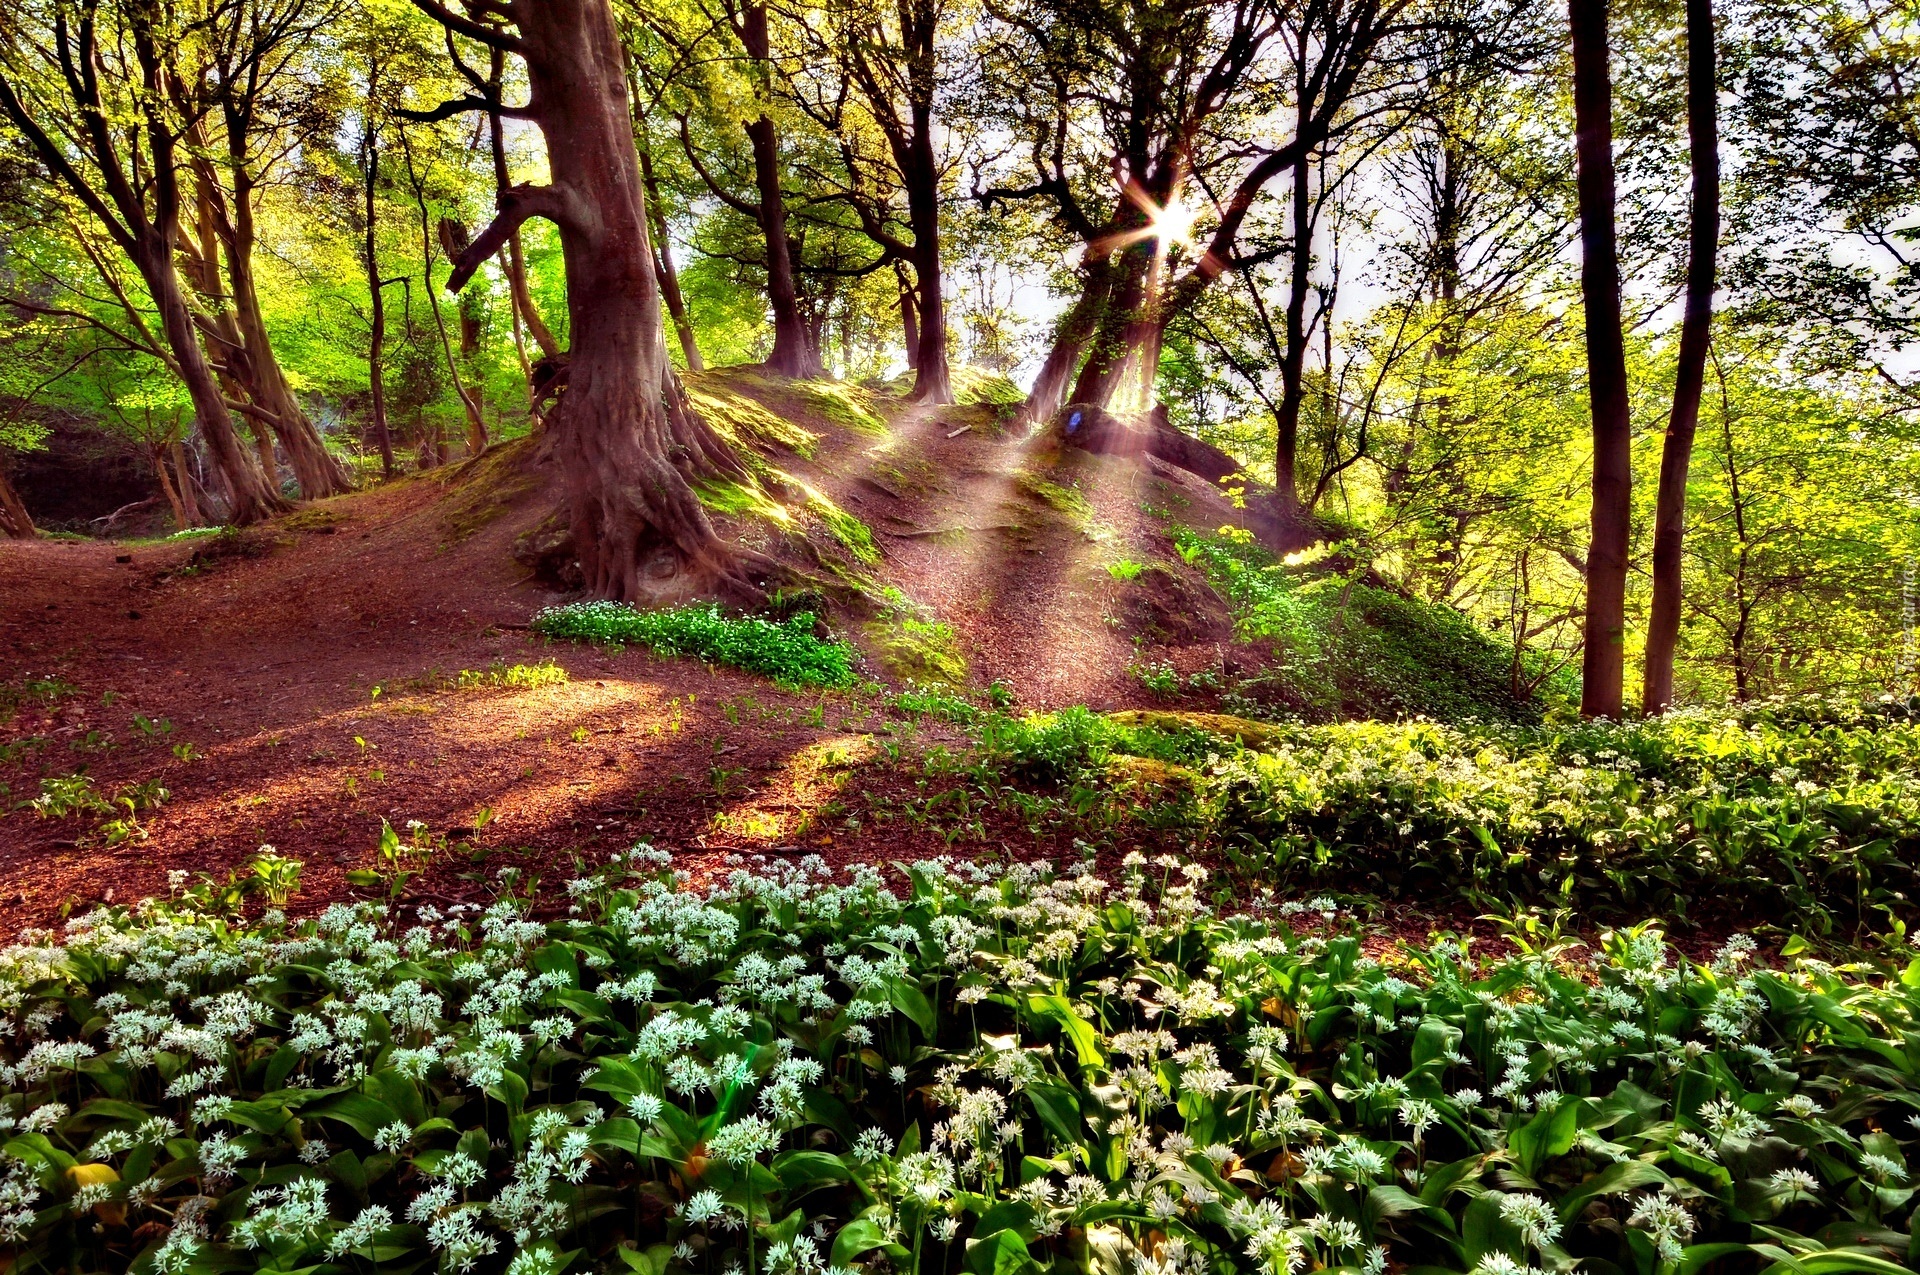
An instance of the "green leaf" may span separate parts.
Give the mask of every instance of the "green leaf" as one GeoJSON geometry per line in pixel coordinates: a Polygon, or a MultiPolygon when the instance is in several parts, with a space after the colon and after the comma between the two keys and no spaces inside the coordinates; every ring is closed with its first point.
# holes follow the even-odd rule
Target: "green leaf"
{"type": "Polygon", "coordinates": [[[849,1181],[852,1175],[846,1164],[837,1156],[825,1152],[806,1150],[793,1150],[775,1157],[771,1166],[785,1189],[791,1192],[801,1192],[827,1183],[849,1181]]]}
{"type": "Polygon", "coordinates": [[[1562,1099],[1551,1111],[1538,1114],[1512,1133],[1508,1146],[1521,1172],[1529,1178],[1537,1177],[1540,1170],[1548,1161],[1566,1154],[1577,1138],[1579,1117],[1582,1105],[1579,1100],[1568,1097],[1562,1099]]]}
{"type": "Polygon", "coordinates": [[[1575,1219],[1593,1199],[1642,1187],[1668,1183],[1672,1179],[1653,1163],[1640,1160],[1625,1160],[1613,1164],[1576,1187],[1561,1199],[1559,1214],[1563,1224],[1575,1219]]]}
{"type": "Polygon", "coordinates": [[[307,1110],[304,1115],[338,1120],[352,1128],[362,1136],[371,1139],[378,1130],[397,1121],[399,1117],[390,1106],[371,1096],[359,1093],[344,1093],[307,1110]]]}
{"type": "Polygon", "coordinates": [[[886,1234],[876,1221],[866,1218],[856,1218],[841,1228],[834,1241],[831,1251],[831,1265],[838,1267],[852,1266],[854,1258],[875,1248],[884,1246],[887,1242],[886,1234]]]}
{"type": "Polygon", "coordinates": [[[917,1025],[930,1039],[935,1029],[935,1011],[925,995],[918,986],[902,979],[890,981],[887,986],[888,999],[893,1006],[917,1025]]]}
{"type": "Polygon", "coordinates": [[[1071,1041],[1082,1066],[1100,1066],[1106,1061],[1100,1046],[1098,1035],[1092,1025],[1074,1012],[1074,1005],[1063,996],[1050,994],[1029,996],[1029,1009],[1033,1014],[1051,1019],[1061,1027],[1064,1035],[1071,1041]]]}

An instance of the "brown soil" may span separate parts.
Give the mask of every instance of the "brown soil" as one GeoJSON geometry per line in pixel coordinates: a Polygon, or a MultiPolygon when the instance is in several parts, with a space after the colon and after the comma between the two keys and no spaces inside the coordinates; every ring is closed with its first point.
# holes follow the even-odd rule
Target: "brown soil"
{"type": "MultiPolygon", "coordinates": [[[[503,865],[569,875],[572,861],[650,838],[708,871],[733,850],[819,851],[838,861],[944,851],[1024,855],[1064,851],[1010,824],[953,845],[903,819],[844,818],[915,793],[905,771],[869,761],[896,735],[912,749],[958,739],[888,718],[871,697],[783,692],[759,677],[651,655],[546,644],[524,628],[533,612],[560,599],[512,561],[514,540],[545,517],[553,498],[526,448],[310,506],[228,543],[0,542],[0,689],[56,678],[73,692],[0,716],[0,938],[101,901],[127,901],[164,889],[169,870],[224,877],[266,843],[305,862],[302,907],[347,893],[346,872],[373,865],[381,824],[420,820],[443,846],[409,893],[440,897],[484,895],[503,865]],[[171,795],[116,844],[104,816],[44,818],[22,807],[44,778],[84,770],[105,798],[157,781],[171,795]],[[549,660],[568,670],[567,683],[533,690],[458,690],[447,684],[459,671],[549,660]]],[[[872,575],[910,598],[922,620],[947,624],[972,686],[1002,679],[1027,706],[1120,707],[1148,699],[1128,671],[1138,640],[1185,671],[1236,658],[1221,603],[1172,552],[1166,515],[1216,527],[1234,512],[1205,482],[1160,464],[1061,452],[1003,435],[983,408],[899,412],[884,438],[809,421],[822,440],[812,461],[770,448],[774,461],[871,525],[882,558],[872,575]],[[1147,568],[1129,582],[1106,569],[1123,558],[1147,568]]],[[[872,674],[898,682],[887,660],[890,610],[852,609],[835,624],[873,652],[872,674]]],[[[713,382],[793,411],[760,381],[713,382]]]]}

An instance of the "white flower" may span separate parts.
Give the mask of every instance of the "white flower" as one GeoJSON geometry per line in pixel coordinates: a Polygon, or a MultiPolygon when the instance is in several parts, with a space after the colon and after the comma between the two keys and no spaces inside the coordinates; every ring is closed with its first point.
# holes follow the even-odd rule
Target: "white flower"
{"type": "Polygon", "coordinates": [[[1686,1242],[1694,1233],[1694,1220],[1679,1202],[1663,1195],[1656,1194],[1644,1197],[1629,1218],[1629,1225],[1646,1231],[1654,1243],[1663,1262],[1674,1263],[1681,1260],[1686,1242]]]}
{"type": "Polygon", "coordinates": [[[1553,1242],[1561,1233],[1561,1226],[1551,1205],[1541,1197],[1528,1193],[1505,1194],[1500,1200],[1499,1209],[1502,1218],[1515,1226],[1521,1233],[1524,1242],[1530,1247],[1537,1248],[1553,1242]]]}

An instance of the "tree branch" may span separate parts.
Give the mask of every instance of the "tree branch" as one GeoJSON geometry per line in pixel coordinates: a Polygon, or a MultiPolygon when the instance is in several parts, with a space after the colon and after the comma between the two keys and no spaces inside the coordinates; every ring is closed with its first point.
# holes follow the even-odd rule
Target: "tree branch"
{"type": "Polygon", "coordinates": [[[569,229],[585,229],[588,220],[577,196],[561,187],[521,184],[510,188],[501,195],[497,217],[476,236],[453,263],[453,269],[445,285],[449,292],[459,292],[483,263],[495,255],[528,219],[538,215],[569,229]]]}
{"type": "MultiPolygon", "coordinates": [[[[500,29],[457,14],[435,0],[412,0],[416,7],[450,30],[480,43],[512,53],[522,53],[524,48],[521,41],[500,29]]],[[[486,6],[491,10],[497,10],[497,6],[486,6]]]]}

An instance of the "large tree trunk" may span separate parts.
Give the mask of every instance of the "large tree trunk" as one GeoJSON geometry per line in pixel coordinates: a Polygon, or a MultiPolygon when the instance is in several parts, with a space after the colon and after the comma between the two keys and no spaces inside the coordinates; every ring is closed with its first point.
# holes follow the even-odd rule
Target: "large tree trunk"
{"type": "Polygon", "coordinates": [[[1087,344],[1097,328],[1111,298],[1114,280],[1112,259],[1089,248],[1082,263],[1083,283],[1081,293],[1059,322],[1050,352],[1035,380],[1018,418],[1024,423],[1038,423],[1051,419],[1060,409],[1087,344]]]}
{"type": "MultiPolygon", "coordinates": [[[[774,347],[766,364],[772,372],[807,379],[822,374],[818,352],[809,337],[796,286],[781,178],[776,124],[770,116],[763,114],[745,125],[751,144],[759,202],[759,222],[765,242],[769,302],[774,322],[774,347]]],[[[770,89],[771,53],[767,7],[763,0],[756,0],[742,7],[737,32],[754,67],[762,93],[770,89]]]]}
{"type": "Polygon", "coordinates": [[[640,155],[645,193],[647,199],[657,275],[665,303],[676,332],[688,370],[696,373],[704,370],[704,364],[680,288],[649,152],[642,150],[640,155]]]}
{"type": "Polygon", "coordinates": [[[928,404],[947,404],[953,401],[946,346],[947,332],[944,311],[939,224],[939,168],[933,145],[930,105],[916,103],[913,108],[913,123],[903,172],[909,208],[909,223],[914,237],[913,254],[918,315],[915,400],[928,404]]]}
{"type": "Polygon", "coordinates": [[[531,85],[530,113],[547,141],[551,186],[514,188],[504,199],[500,217],[462,255],[448,286],[458,288],[528,215],[547,216],[559,226],[566,269],[572,345],[563,388],[548,421],[548,436],[567,487],[574,546],[590,592],[632,601],[704,590],[743,600],[764,596],[753,569],[772,565],[731,550],[718,536],[680,466],[746,477],[724,443],[692,413],[669,362],[626,86],[623,50],[607,0],[514,0],[510,8],[531,85]]]}
{"type": "Polygon", "coordinates": [[[1663,712],[1672,700],[1675,653],[1680,625],[1682,597],[1682,557],[1687,483],[1709,348],[1719,231],[1719,179],[1717,119],[1717,75],[1714,18],[1711,0],[1687,0],[1689,142],[1693,184],[1686,300],[1677,360],[1674,396],[1663,451],[1656,503],[1653,550],[1653,597],[1644,659],[1643,710],[1651,715],[1663,712]]]}
{"type": "Polygon", "coordinates": [[[163,333],[194,407],[196,425],[226,489],[230,523],[243,525],[258,521],[291,507],[248,455],[234,429],[226,402],[202,352],[193,320],[164,236],[157,242],[139,244],[133,256],[160,318],[163,333]]]}
{"type": "Polygon", "coordinates": [[[910,281],[906,264],[897,259],[894,263],[894,270],[899,296],[899,307],[902,327],[903,343],[908,370],[916,370],[919,353],[917,306],[914,289],[910,281]]]}
{"type": "Polygon", "coordinates": [[[1305,315],[1311,280],[1313,227],[1310,166],[1303,160],[1293,167],[1291,195],[1292,253],[1288,302],[1284,319],[1284,348],[1281,359],[1282,395],[1276,416],[1275,512],[1285,521],[1297,520],[1301,509],[1298,486],[1298,442],[1300,411],[1304,398],[1305,355],[1308,342],[1305,315]]]}
{"type": "Polygon", "coordinates": [[[1147,302],[1147,286],[1152,267],[1153,248],[1143,241],[1126,248],[1116,266],[1118,276],[1097,319],[1089,341],[1089,352],[1074,384],[1070,402],[1107,408],[1123,379],[1135,347],[1147,302]]]}
{"type": "Polygon", "coordinates": [[[1615,174],[1611,151],[1612,114],[1608,37],[1608,0],[1568,0],[1572,36],[1577,178],[1582,250],[1582,287],[1594,453],[1590,545],[1586,567],[1586,605],[1581,712],[1586,716],[1620,719],[1623,709],[1625,597],[1631,522],[1631,424],[1621,319],[1621,291],[1615,225],[1615,174]]]}

